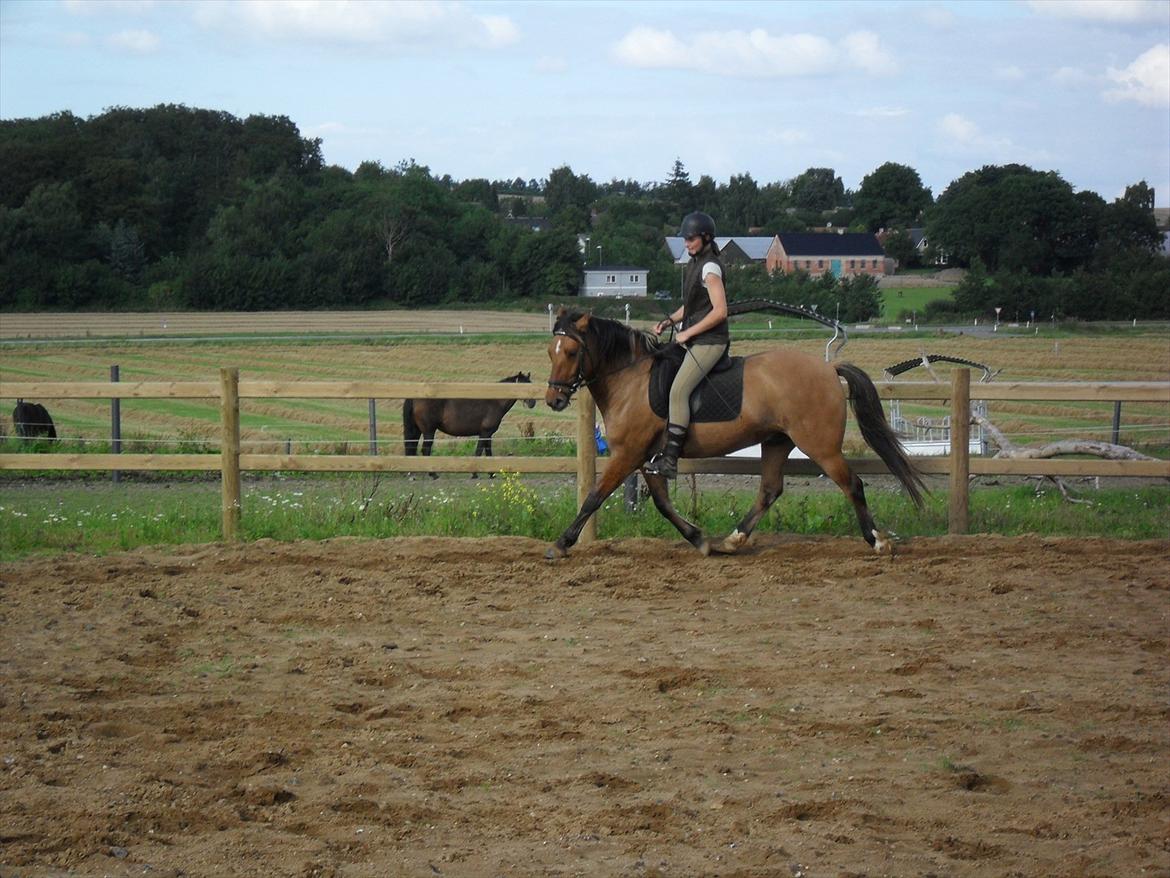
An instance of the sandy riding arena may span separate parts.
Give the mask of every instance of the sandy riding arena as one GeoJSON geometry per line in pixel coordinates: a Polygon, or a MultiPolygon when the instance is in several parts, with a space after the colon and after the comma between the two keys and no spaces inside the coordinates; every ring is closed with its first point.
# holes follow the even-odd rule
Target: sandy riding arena
{"type": "Polygon", "coordinates": [[[892,558],[872,555],[860,539],[765,538],[742,557],[704,559],[678,541],[626,540],[581,547],[559,565],[540,560],[544,545],[522,538],[257,543],[139,551],[102,558],[69,555],[0,565],[0,874],[11,875],[296,876],[1136,876],[1169,874],[1170,542],[974,537],[914,540],[892,558]]]}

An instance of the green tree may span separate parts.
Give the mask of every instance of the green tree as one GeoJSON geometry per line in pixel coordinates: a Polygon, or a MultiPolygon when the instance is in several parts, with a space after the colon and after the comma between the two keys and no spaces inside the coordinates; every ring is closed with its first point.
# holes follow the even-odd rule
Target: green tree
{"type": "Polygon", "coordinates": [[[561,166],[551,171],[545,189],[545,199],[547,211],[557,225],[571,232],[578,232],[588,228],[589,212],[591,206],[598,196],[598,188],[588,175],[576,175],[569,166],[561,166]]]}
{"type": "Polygon", "coordinates": [[[898,230],[887,235],[882,243],[886,255],[896,260],[899,268],[907,268],[915,266],[918,262],[918,253],[908,232],[904,230],[898,230]]]}
{"type": "Polygon", "coordinates": [[[1055,172],[1040,172],[1023,165],[986,166],[966,174],[950,184],[928,213],[926,228],[933,245],[944,250],[960,265],[969,265],[976,257],[993,273],[1001,269],[1048,275],[1055,270],[1071,270],[1084,262],[1088,255],[1078,250],[1078,242],[1083,239],[1082,218],[1084,205],[1078,202],[1070,185],[1055,172]]]}
{"type": "Polygon", "coordinates": [[[867,231],[876,232],[883,228],[907,228],[913,226],[932,202],[930,190],[924,186],[916,170],[907,166],[887,161],[864,178],[853,202],[856,221],[863,223],[867,231]]]}
{"type": "Polygon", "coordinates": [[[789,183],[792,204],[799,209],[814,211],[831,210],[842,204],[845,194],[845,189],[842,181],[831,168],[809,168],[789,183]]]}
{"type": "Polygon", "coordinates": [[[676,157],[670,173],[663,187],[664,191],[663,195],[673,210],[681,215],[691,211],[694,197],[694,188],[682,160],[676,157]]]}
{"type": "Polygon", "coordinates": [[[462,202],[475,203],[481,205],[488,210],[494,213],[499,209],[499,199],[497,191],[493,185],[486,179],[479,178],[462,181],[453,188],[454,197],[462,202]]]}

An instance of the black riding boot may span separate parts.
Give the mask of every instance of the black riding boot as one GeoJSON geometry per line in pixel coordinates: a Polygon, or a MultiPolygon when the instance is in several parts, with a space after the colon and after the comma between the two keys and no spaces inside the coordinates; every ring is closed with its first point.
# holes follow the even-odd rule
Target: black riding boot
{"type": "Polygon", "coordinates": [[[677,465],[688,431],[688,427],[675,424],[668,424],[664,449],[649,459],[643,466],[644,472],[663,476],[669,479],[676,478],[678,473],[677,465]]]}

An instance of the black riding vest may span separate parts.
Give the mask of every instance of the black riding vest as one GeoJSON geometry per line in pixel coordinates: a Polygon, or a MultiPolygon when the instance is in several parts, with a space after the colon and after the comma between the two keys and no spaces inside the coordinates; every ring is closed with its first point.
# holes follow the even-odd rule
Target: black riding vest
{"type": "MultiPolygon", "coordinates": [[[[708,292],[703,284],[701,274],[702,267],[713,261],[723,273],[723,266],[719,258],[707,246],[697,255],[692,257],[687,266],[684,278],[684,304],[683,327],[688,328],[700,322],[713,308],[708,292]]],[[[728,324],[725,320],[690,341],[694,344],[710,344],[729,345],[729,333],[728,324]]]]}

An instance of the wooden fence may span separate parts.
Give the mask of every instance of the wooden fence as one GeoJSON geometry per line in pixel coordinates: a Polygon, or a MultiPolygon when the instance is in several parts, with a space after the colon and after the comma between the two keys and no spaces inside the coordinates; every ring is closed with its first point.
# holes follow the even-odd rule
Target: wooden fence
{"type": "MultiPolygon", "coordinates": [[[[35,399],[217,399],[221,410],[221,454],[100,454],[72,453],[0,454],[0,470],[221,471],[222,480],[222,524],[224,541],[238,540],[241,507],[240,473],[246,471],[449,472],[576,473],[579,504],[596,481],[595,406],[586,389],[577,394],[576,457],[428,457],[424,466],[420,458],[401,455],[327,455],[253,454],[240,451],[240,400],[286,398],[368,399],[403,398],[543,399],[545,390],[539,385],[467,382],[271,381],[240,380],[237,368],[225,368],[216,382],[6,382],[0,385],[0,397],[35,399]]],[[[950,402],[952,431],[949,457],[915,459],[922,473],[949,476],[949,532],[966,533],[968,522],[970,475],[1117,476],[1170,478],[1170,461],[970,458],[969,450],[970,370],[954,370],[950,385],[926,382],[877,382],[878,393],[885,399],[950,402]]],[[[1170,409],[1170,382],[1056,383],[1001,382],[977,385],[982,400],[1044,400],[1163,403],[1170,409]]],[[[748,458],[709,458],[680,460],[680,473],[759,474],[760,461],[748,458]]],[[[886,466],[877,458],[852,458],[850,464],[860,474],[886,473],[886,466]]],[[[812,461],[791,460],[785,471],[796,474],[821,474],[812,461]]],[[[582,534],[582,542],[595,538],[595,524],[592,520],[582,534]]]]}

